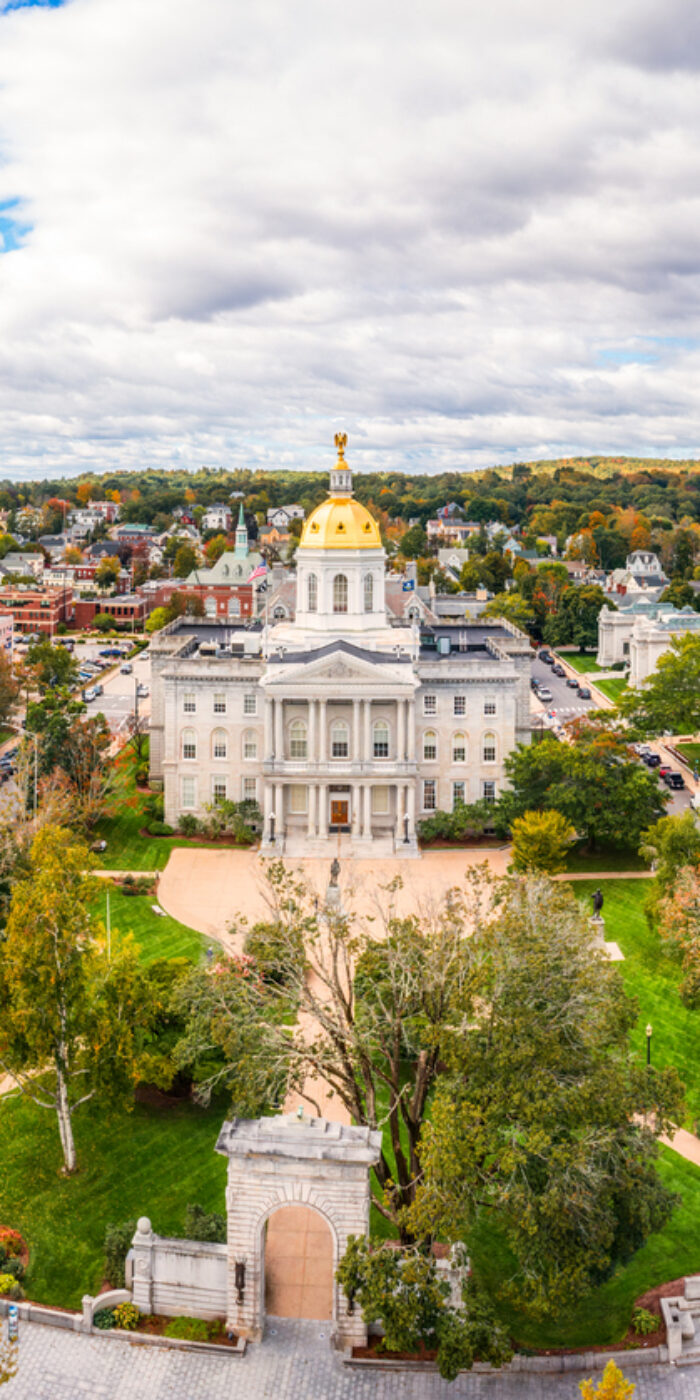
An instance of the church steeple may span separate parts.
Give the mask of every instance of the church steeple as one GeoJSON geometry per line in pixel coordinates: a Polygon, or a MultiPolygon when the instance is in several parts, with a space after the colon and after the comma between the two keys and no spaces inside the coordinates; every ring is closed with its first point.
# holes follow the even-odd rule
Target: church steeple
{"type": "Polygon", "coordinates": [[[240,505],[238,522],[235,534],[235,547],[234,551],[235,555],[244,557],[248,555],[249,547],[248,534],[244,516],[243,505],[242,501],[240,505]]]}
{"type": "Polygon", "coordinates": [[[347,434],[336,433],[334,440],[338,453],[338,458],[334,468],[330,471],[330,496],[351,497],[353,493],[352,474],[345,461],[344,454],[347,443],[347,434]]]}

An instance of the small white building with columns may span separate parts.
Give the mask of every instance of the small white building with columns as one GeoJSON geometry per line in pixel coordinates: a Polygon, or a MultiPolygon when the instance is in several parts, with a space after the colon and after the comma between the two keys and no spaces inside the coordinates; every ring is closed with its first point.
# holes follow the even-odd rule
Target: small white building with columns
{"type": "Polygon", "coordinates": [[[420,818],[463,801],[495,800],[504,779],[504,759],[518,741],[530,741],[530,642],[505,619],[428,624],[388,615],[385,599],[385,555],[377,522],[354,497],[351,473],[344,459],[345,437],[336,438],[340,458],[331,472],[329,496],[306,520],[296,557],[296,606],[294,620],[237,628],[180,617],[152,641],[151,782],[164,788],[166,820],[174,825],[188,811],[200,816],[218,799],[256,799],[264,815],[263,850],[271,854],[417,855],[416,824],[420,818]]]}

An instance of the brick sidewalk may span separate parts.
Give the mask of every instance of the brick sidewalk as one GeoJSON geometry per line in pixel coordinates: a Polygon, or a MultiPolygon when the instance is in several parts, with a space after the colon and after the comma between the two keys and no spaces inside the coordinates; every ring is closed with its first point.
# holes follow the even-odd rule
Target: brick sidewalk
{"type": "MultiPolygon", "coordinates": [[[[3,1389],[3,1400],[264,1400],[446,1400],[464,1396],[469,1400],[576,1400],[581,1372],[555,1376],[516,1374],[510,1377],[463,1375],[451,1386],[433,1374],[362,1372],[344,1368],[328,1348],[328,1324],[270,1319],[265,1344],[250,1347],[243,1360],[147,1348],[105,1338],[88,1337],[31,1324],[22,1324],[20,1335],[20,1367],[18,1376],[3,1389]]],[[[636,1384],[635,1400],[697,1400],[700,1393],[700,1368],[676,1369],[663,1366],[628,1368],[627,1375],[636,1384]]]]}

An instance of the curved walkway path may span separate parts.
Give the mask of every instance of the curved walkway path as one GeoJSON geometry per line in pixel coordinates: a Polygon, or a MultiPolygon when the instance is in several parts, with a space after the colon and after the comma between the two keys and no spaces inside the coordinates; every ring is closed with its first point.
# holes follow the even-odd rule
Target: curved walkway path
{"type": "MultiPolygon", "coordinates": [[[[3,1389],[3,1400],[134,1400],[284,1400],[451,1400],[576,1400],[579,1380],[591,1370],[552,1375],[519,1373],[483,1376],[463,1374],[450,1385],[434,1373],[362,1371],[344,1367],[329,1348],[328,1324],[271,1319],[264,1343],[249,1347],[243,1359],[150,1348],[107,1337],[90,1337],[33,1324],[20,1324],[20,1364],[17,1376],[3,1389]]],[[[699,1400],[700,1368],[677,1369],[659,1365],[622,1368],[636,1386],[635,1400],[699,1400]]]]}

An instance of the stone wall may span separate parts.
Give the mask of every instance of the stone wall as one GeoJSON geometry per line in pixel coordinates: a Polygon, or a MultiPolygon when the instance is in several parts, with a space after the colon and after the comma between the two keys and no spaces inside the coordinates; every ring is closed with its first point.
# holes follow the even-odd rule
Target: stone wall
{"type": "Polygon", "coordinates": [[[131,1286],[134,1303],[144,1312],[173,1316],[183,1315],[208,1319],[225,1317],[227,1310],[227,1245],[161,1237],[152,1232],[149,1218],[141,1217],[127,1261],[127,1287],[131,1286]]]}

